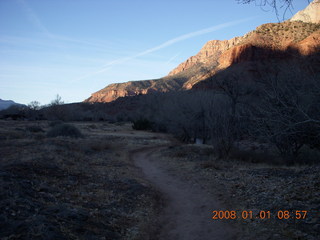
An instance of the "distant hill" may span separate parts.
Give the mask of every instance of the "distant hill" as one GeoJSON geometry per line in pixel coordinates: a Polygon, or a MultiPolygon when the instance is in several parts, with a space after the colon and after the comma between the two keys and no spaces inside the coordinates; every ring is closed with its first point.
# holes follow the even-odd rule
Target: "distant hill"
{"type": "Polygon", "coordinates": [[[13,105],[23,105],[21,104],[13,102],[15,101],[9,100],[4,100],[0,99],[0,111],[8,108],[13,105]]]}
{"type": "MultiPolygon", "coordinates": [[[[206,88],[206,83],[218,73],[222,71],[227,71],[231,67],[238,66],[244,73],[248,73],[256,72],[255,76],[268,73],[258,71],[265,71],[265,68],[259,68],[261,60],[266,66],[270,60],[283,61],[289,61],[296,58],[313,55],[319,55],[320,41],[320,27],[318,15],[313,12],[319,13],[320,0],[315,0],[304,10],[299,12],[290,20],[279,23],[269,23],[261,25],[254,30],[241,37],[236,37],[229,40],[213,40],[206,43],[197,55],[191,57],[184,62],[180,64],[165,77],[153,80],[133,81],[122,83],[112,84],[97,92],[92,94],[85,102],[110,102],[120,97],[131,96],[156,92],[164,92],[186,90],[199,87],[206,88]],[[243,63],[250,63],[249,65],[243,63]]],[[[232,74],[232,70],[225,74],[232,74]]]]}

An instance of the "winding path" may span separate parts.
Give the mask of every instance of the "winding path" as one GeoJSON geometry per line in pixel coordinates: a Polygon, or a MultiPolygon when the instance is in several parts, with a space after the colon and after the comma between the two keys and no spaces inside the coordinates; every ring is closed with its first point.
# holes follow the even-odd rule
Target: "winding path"
{"type": "Polygon", "coordinates": [[[236,239],[235,231],[232,228],[228,223],[217,220],[212,220],[212,210],[218,210],[222,208],[219,203],[200,189],[180,180],[173,176],[169,175],[157,160],[151,157],[155,149],[146,149],[133,154],[133,159],[136,165],[141,168],[147,179],[157,187],[167,201],[167,205],[160,217],[161,230],[158,239],[161,240],[183,240],[211,240],[236,239]]]}

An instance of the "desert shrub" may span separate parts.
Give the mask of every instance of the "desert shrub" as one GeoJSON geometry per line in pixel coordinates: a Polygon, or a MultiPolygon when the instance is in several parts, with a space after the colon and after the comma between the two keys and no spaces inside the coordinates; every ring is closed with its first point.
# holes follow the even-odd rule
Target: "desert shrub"
{"type": "Polygon", "coordinates": [[[167,133],[168,131],[167,125],[163,123],[155,123],[157,124],[153,124],[152,127],[152,131],[157,132],[167,133]]]}
{"type": "Polygon", "coordinates": [[[60,124],[63,124],[64,122],[60,120],[55,120],[57,121],[52,121],[49,123],[49,127],[53,127],[60,124]]]}
{"type": "Polygon", "coordinates": [[[245,162],[254,163],[265,163],[273,165],[278,163],[276,158],[275,157],[275,156],[270,153],[264,152],[259,152],[251,150],[247,150],[235,148],[231,151],[230,156],[230,158],[245,162]]]}
{"type": "Polygon", "coordinates": [[[51,128],[47,134],[48,137],[66,136],[68,137],[77,138],[83,137],[83,136],[80,130],[76,127],[74,125],[68,124],[62,123],[64,124],[59,124],[51,128]]]}
{"type": "Polygon", "coordinates": [[[26,130],[29,132],[35,133],[44,132],[44,131],[41,127],[37,126],[29,126],[25,128],[27,129],[26,130]]]}
{"type": "Polygon", "coordinates": [[[111,148],[110,144],[106,142],[101,141],[97,142],[99,141],[95,142],[92,142],[89,147],[90,147],[90,150],[95,151],[101,152],[99,151],[109,150],[111,148]]]}
{"type": "Polygon", "coordinates": [[[132,128],[136,130],[150,130],[152,128],[152,124],[149,120],[145,119],[139,119],[135,121],[133,121],[133,123],[132,128]]]}
{"type": "Polygon", "coordinates": [[[93,124],[88,125],[88,128],[91,129],[97,129],[98,128],[97,125],[93,124]]]}
{"type": "Polygon", "coordinates": [[[319,164],[320,162],[320,154],[319,150],[314,148],[310,148],[309,146],[303,146],[301,150],[301,154],[298,157],[296,163],[299,165],[308,165],[319,164]]]}
{"type": "Polygon", "coordinates": [[[13,105],[8,108],[1,111],[0,112],[0,118],[3,119],[7,119],[18,120],[25,119],[26,117],[26,115],[27,107],[19,105],[13,105]]]}
{"type": "Polygon", "coordinates": [[[119,122],[116,122],[115,125],[118,126],[123,126],[127,123],[123,121],[119,122]]]}
{"type": "Polygon", "coordinates": [[[0,140],[17,139],[22,139],[26,137],[25,133],[22,131],[6,130],[2,130],[4,131],[0,131],[0,140]]]}

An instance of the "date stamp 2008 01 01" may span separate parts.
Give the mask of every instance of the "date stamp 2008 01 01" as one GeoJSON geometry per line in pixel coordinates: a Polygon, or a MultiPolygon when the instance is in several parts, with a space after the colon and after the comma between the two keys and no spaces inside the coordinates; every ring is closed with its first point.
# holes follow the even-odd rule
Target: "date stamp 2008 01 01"
{"type": "Polygon", "coordinates": [[[293,219],[301,220],[306,219],[308,211],[306,210],[279,210],[274,212],[263,210],[257,211],[259,212],[254,212],[250,210],[246,211],[246,210],[239,211],[231,210],[232,211],[224,210],[225,211],[219,210],[216,210],[212,211],[212,219],[214,220],[231,219],[229,220],[242,219],[273,219],[273,218],[282,220],[293,219]]]}

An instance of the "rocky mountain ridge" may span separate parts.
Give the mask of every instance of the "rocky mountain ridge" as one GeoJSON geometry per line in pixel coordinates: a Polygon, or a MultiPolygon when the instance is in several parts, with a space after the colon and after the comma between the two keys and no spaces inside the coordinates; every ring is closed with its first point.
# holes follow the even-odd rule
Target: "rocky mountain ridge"
{"type": "MultiPolygon", "coordinates": [[[[229,40],[214,40],[207,42],[199,52],[199,53],[180,64],[165,77],[156,80],[134,81],[123,83],[112,84],[101,90],[93,94],[84,102],[110,102],[120,97],[131,96],[142,94],[148,94],[154,92],[163,92],[185,90],[191,89],[197,84],[213,76],[217,73],[228,68],[233,65],[245,62],[254,62],[269,59],[291,59],[298,56],[304,56],[316,53],[319,53],[320,41],[320,24],[306,21],[296,20],[302,13],[297,13],[291,20],[278,23],[269,23],[261,25],[254,30],[241,37],[236,37],[229,40]]],[[[304,15],[308,15],[310,7],[304,9],[304,15]]],[[[316,0],[309,5],[316,4],[320,0],[316,0]]]]}
{"type": "Polygon", "coordinates": [[[240,43],[243,39],[243,37],[236,37],[229,40],[212,40],[206,43],[200,51],[199,53],[194,56],[191,57],[184,62],[180,64],[168,74],[168,76],[172,76],[185,70],[199,63],[204,64],[211,64],[218,60],[222,53],[240,43]]]}
{"type": "Polygon", "coordinates": [[[319,23],[320,21],[320,0],[315,0],[309,4],[305,9],[300,11],[293,16],[290,20],[291,21],[300,21],[314,23],[319,23]]]}

